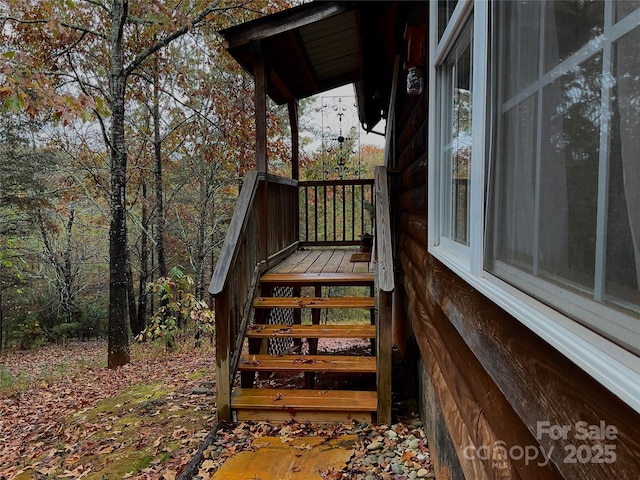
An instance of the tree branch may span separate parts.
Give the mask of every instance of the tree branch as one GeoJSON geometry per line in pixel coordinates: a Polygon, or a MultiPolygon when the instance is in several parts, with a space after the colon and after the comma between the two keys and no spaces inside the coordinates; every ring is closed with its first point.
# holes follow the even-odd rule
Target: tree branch
{"type": "Polygon", "coordinates": [[[97,0],[82,0],[85,2],[96,6],[104,10],[106,14],[110,12],[108,7],[103,3],[97,0]]]}
{"type": "MultiPolygon", "coordinates": [[[[47,24],[53,20],[52,18],[35,19],[29,20],[12,16],[0,16],[0,21],[7,22],[14,22],[20,24],[26,25],[43,24],[47,24]]],[[[85,34],[91,35],[104,40],[108,40],[107,36],[99,32],[97,32],[82,26],[70,24],[65,22],[59,21],[58,23],[64,27],[73,30],[81,32],[85,34]]]]}
{"type": "Polygon", "coordinates": [[[213,5],[211,5],[205,9],[192,19],[188,24],[169,34],[147,49],[136,56],[125,70],[123,75],[128,76],[137,68],[149,57],[169,44],[174,40],[185,34],[190,30],[200,25],[212,13],[216,11],[225,11],[236,8],[239,6],[227,7],[218,7],[220,0],[216,0],[213,5]]]}

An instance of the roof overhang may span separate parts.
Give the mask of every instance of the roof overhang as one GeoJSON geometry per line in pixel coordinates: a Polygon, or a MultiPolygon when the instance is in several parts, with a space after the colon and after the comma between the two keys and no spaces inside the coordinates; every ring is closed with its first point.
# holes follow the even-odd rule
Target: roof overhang
{"type": "Polygon", "coordinates": [[[395,2],[312,2],[221,31],[227,51],[253,76],[255,60],[263,58],[267,74],[267,94],[277,104],[284,104],[294,100],[301,99],[350,83],[356,83],[361,121],[367,129],[373,128],[386,113],[393,69],[395,20],[395,2]]]}

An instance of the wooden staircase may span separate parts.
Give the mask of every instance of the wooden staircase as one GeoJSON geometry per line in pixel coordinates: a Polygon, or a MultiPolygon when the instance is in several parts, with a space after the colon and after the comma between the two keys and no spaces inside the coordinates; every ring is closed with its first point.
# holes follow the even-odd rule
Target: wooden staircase
{"type": "MultiPolygon", "coordinates": [[[[376,330],[372,319],[371,324],[320,324],[321,312],[325,309],[366,309],[373,312],[376,300],[372,297],[374,273],[268,273],[260,278],[261,296],[254,300],[255,321],[247,329],[248,347],[240,358],[241,386],[233,391],[231,398],[231,408],[236,420],[254,420],[285,421],[290,420],[322,422],[359,421],[372,421],[372,415],[377,409],[378,403],[375,385],[376,359],[374,355],[339,355],[328,352],[318,352],[318,339],[370,339],[373,348],[376,330]],[[328,388],[321,381],[324,375],[358,376],[371,377],[371,390],[351,390],[328,388]],[[304,372],[304,388],[263,387],[265,377],[281,375],[285,372],[295,375],[304,372]],[[369,287],[367,296],[339,297],[322,296],[323,287],[356,286],[369,287]],[[268,346],[276,339],[290,339],[291,351],[276,351],[268,346]],[[282,316],[273,313],[283,309],[293,314],[293,323],[271,323],[282,316]],[[311,321],[300,323],[302,310],[310,310],[311,321]],[[274,296],[274,291],[281,291],[286,286],[294,296],[274,296]],[[312,287],[315,296],[300,296],[302,287],[312,287]],[[305,338],[307,348],[302,349],[305,338]]],[[[341,386],[350,382],[340,382],[341,386]]]]}

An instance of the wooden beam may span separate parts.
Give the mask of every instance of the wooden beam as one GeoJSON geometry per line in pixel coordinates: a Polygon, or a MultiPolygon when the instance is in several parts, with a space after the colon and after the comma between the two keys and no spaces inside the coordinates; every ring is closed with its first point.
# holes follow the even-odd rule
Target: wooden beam
{"type": "Polygon", "coordinates": [[[306,74],[308,79],[312,86],[314,91],[320,91],[318,80],[315,74],[315,71],[313,67],[306,51],[302,45],[302,41],[298,32],[294,31],[289,32],[289,36],[298,56],[306,74]]]}
{"type": "Polygon", "coordinates": [[[348,10],[348,7],[343,4],[331,2],[315,2],[298,8],[272,15],[250,22],[226,29],[221,32],[225,38],[224,45],[226,49],[233,49],[251,42],[254,39],[262,39],[280,34],[323,20],[348,10]]]}
{"type": "Polygon", "coordinates": [[[255,42],[253,46],[255,58],[254,67],[255,89],[255,102],[256,144],[256,171],[266,173],[268,172],[267,151],[267,132],[266,123],[267,111],[266,102],[267,94],[266,69],[259,42],[255,42]]]}
{"type": "Polygon", "coordinates": [[[396,54],[394,65],[390,99],[388,110],[385,137],[384,162],[384,167],[393,167],[396,165],[395,152],[395,138],[396,134],[395,129],[396,115],[395,108],[399,70],[400,57],[396,54]]]}
{"type": "MultiPolygon", "coordinates": [[[[262,52],[262,47],[260,41],[250,41],[252,51],[254,55],[255,103],[255,122],[256,150],[255,154],[256,170],[266,176],[268,172],[267,143],[267,108],[266,104],[267,92],[267,86],[266,69],[262,52]]],[[[268,257],[268,233],[269,225],[267,219],[266,211],[268,202],[268,181],[261,181],[258,193],[259,204],[264,208],[263,214],[259,220],[260,226],[258,240],[260,243],[260,259],[267,261],[268,257]]]]}
{"type": "Polygon", "coordinates": [[[290,100],[288,103],[288,107],[291,133],[291,172],[292,178],[296,180],[299,179],[299,139],[298,116],[298,104],[297,100],[290,100]]]}
{"type": "Polygon", "coordinates": [[[271,68],[269,77],[271,81],[282,94],[282,96],[286,99],[288,103],[295,100],[295,98],[285,83],[275,69],[271,68]]]}

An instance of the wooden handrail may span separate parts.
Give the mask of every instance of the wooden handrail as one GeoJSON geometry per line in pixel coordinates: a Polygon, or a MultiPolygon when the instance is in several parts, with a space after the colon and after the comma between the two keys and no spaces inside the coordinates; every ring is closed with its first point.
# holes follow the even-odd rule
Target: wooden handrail
{"type": "Polygon", "coordinates": [[[299,181],[298,183],[301,187],[306,186],[315,186],[334,185],[338,186],[357,185],[369,185],[373,184],[373,179],[336,179],[334,180],[321,180],[299,181]]]}
{"type": "Polygon", "coordinates": [[[257,293],[260,275],[268,268],[270,262],[290,252],[298,244],[298,190],[297,181],[251,171],[247,174],[211,281],[209,292],[215,299],[216,345],[216,372],[218,420],[223,421],[231,420],[230,398],[233,381],[237,368],[246,328],[250,319],[251,305],[257,293]],[[273,220],[267,216],[273,212],[280,212],[273,220]]]}
{"type": "Polygon", "coordinates": [[[259,182],[259,176],[257,171],[249,171],[245,177],[243,186],[240,193],[232,219],[219,255],[209,289],[209,293],[215,297],[221,294],[226,284],[230,268],[234,259],[237,255],[239,247],[239,240],[243,232],[250,217],[251,208],[256,194],[259,182]]]}

